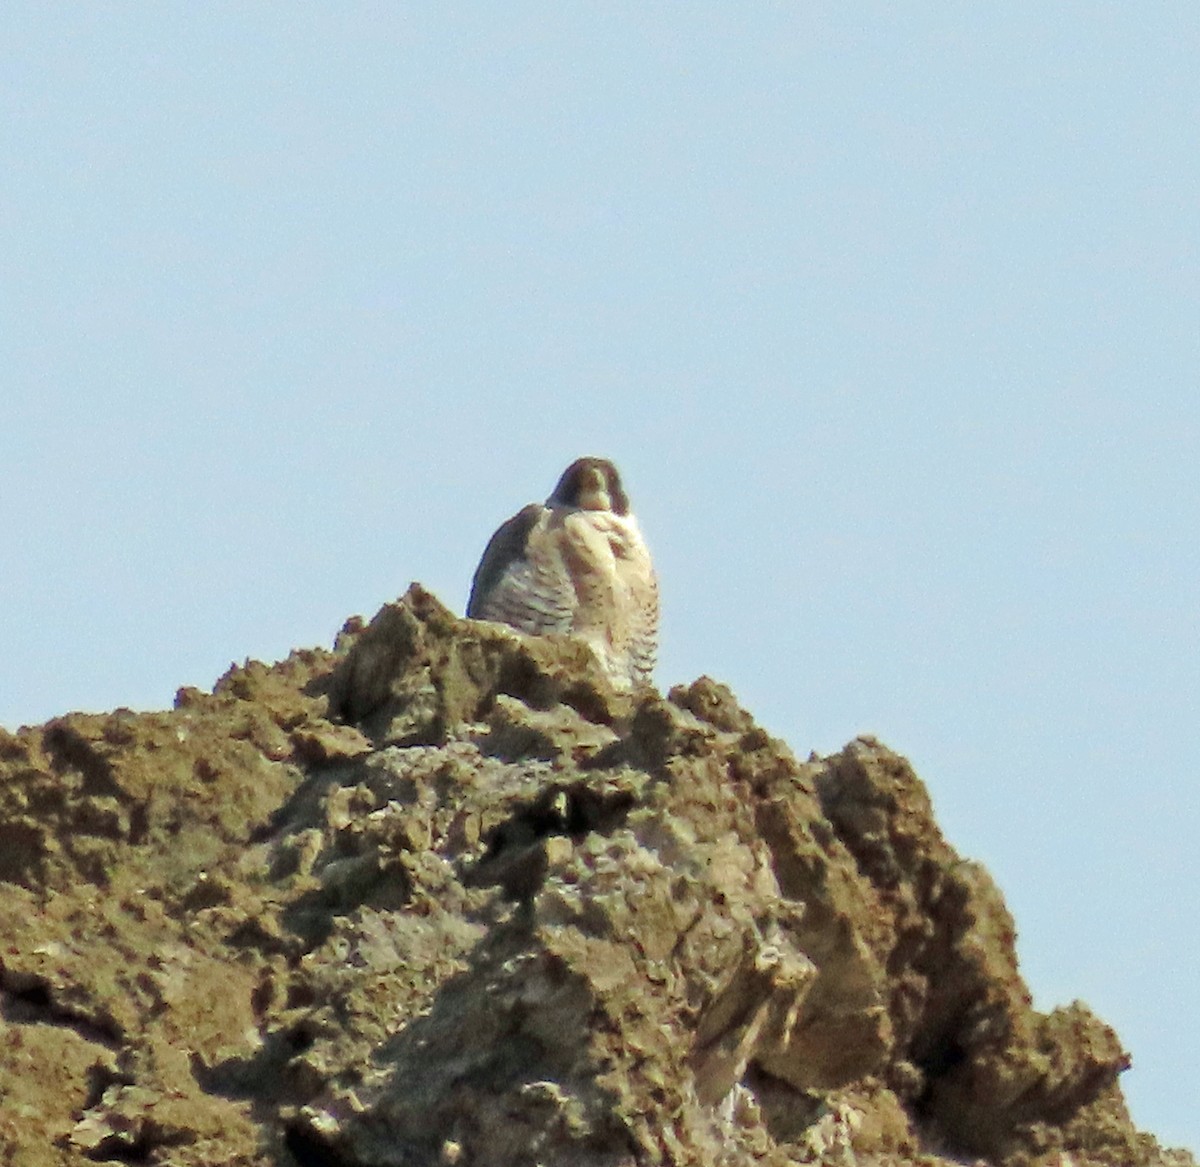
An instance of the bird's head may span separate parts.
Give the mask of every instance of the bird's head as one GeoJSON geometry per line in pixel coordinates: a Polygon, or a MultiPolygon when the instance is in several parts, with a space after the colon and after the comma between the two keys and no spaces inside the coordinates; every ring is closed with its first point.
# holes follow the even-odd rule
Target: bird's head
{"type": "Polygon", "coordinates": [[[628,514],[629,503],[616,468],[609,460],[593,457],[583,457],[575,461],[564,471],[551,495],[547,501],[548,505],[570,506],[592,511],[610,511],[621,516],[628,514]]]}

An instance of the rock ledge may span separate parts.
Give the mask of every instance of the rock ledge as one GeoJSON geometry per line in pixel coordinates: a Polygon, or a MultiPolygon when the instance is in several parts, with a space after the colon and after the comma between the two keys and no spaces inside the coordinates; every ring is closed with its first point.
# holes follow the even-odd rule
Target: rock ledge
{"type": "Polygon", "coordinates": [[[457,619],[417,585],[369,623],[348,624],[335,648],[232,669],[209,694],[183,689],[171,713],[72,715],[0,739],[0,1156],[14,1167],[114,1162],[206,1167],[579,1166],[1000,1163],[1006,1167],[1195,1167],[1188,1153],[1165,1151],[1128,1121],[1117,1078],[1130,1061],[1115,1034],[1079,1002],[1046,1015],[1034,1011],[1016,965],[1013,922],[985,870],[960,858],[940,835],[924,788],[906,761],[866,737],[833,756],[800,762],[707,677],[669,694],[614,692],[579,644],[457,619]]]}

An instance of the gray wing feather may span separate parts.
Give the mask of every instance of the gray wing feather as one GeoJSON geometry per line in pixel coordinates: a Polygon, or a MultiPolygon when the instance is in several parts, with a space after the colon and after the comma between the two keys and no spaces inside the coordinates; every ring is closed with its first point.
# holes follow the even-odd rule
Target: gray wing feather
{"type": "Polygon", "coordinates": [[[466,613],[469,618],[484,619],[483,610],[489,597],[514,565],[524,558],[528,536],[544,510],[543,505],[534,503],[527,506],[499,527],[489,541],[474,575],[466,613]]]}

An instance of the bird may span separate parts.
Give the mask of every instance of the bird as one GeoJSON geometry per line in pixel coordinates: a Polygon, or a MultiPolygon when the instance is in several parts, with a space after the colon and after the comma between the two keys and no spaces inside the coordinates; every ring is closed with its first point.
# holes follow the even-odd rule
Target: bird
{"type": "Polygon", "coordinates": [[[474,574],[467,609],[468,618],[501,623],[528,635],[569,634],[586,641],[613,683],[624,689],[650,680],[656,662],[659,609],[658,584],[652,561],[615,464],[604,458],[582,457],[569,464],[544,504],[531,503],[501,525],[491,537],[474,574]]]}

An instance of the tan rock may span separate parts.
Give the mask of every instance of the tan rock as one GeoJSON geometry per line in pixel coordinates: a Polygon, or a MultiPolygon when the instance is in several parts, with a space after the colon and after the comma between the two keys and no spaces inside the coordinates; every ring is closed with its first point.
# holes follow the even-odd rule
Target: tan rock
{"type": "Polygon", "coordinates": [[[296,652],[280,664],[233,667],[210,694],[181,689],[174,712],[68,717],[0,738],[0,1158],[19,1167],[134,1161],[173,1167],[398,1167],[413,1164],[731,1167],[804,1163],[922,1165],[981,1162],[1009,1167],[1186,1167],[1192,1157],[1165,1151],[1129,1123],[1118,1084],[1127,1056],[1115,1034],[1080,1004],[1037,1014],[1016,967],[1013,923],[985,870],[960,858],[940,836],[925,790],[907,763],[871,738],[805,763],[755,725],[726,688],[706,678],[670,692],[614,692],[583,646],[457,619],[417,586],[369,623],[348,622],[334,652],[296,652]]]}

